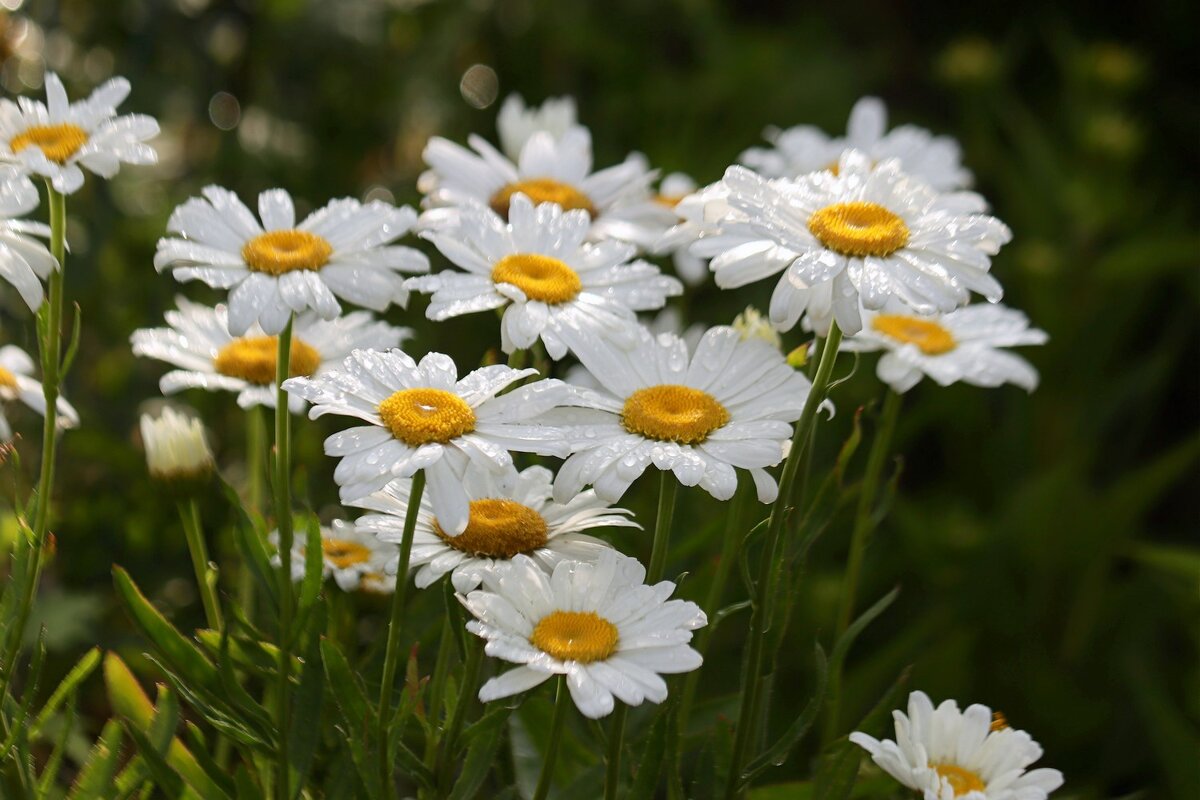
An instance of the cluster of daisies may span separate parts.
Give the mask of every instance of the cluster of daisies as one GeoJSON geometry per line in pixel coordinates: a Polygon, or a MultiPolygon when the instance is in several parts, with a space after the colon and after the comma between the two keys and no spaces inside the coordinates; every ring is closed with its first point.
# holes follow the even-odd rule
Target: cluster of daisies
{"type": "MultiPolygon", "coordinates": [[[[727,501],[745,471],[764,504],[779,494],[771,469],[782,462],[812,385],[782,354],[777,334],[800,326],[851,351],[880,351],[878,377],[900,393],[927,376],[940,383],[1037,385],[1031,365],[1001,348],[1046,341],[1021,313],[996,304],[1002,291],[988,268],[1011,234],[972,191],[955,142],[909,126],[888,130],[882,103],[868,98],[855,106],[845,138],[807,127],[767,131],[771,147],[750,149],[716,183],[700,188],[686,175],[659,176],[638,153],[611,167],[594,169],[591,136],[568,99],[530,109],[514,96],[500,110],[500,148],[474,135],[466,148],[437,137],[426,146],[423,211],[342,197],[301,218],[286,190],[264,191],[253,210],[232,192],[212,185],[174,210],[155,256],[155,268],[229,292],[212,308],[180,297],[162,326],[133,333],[133,352],[171,364],[160,385],[165,395],[196,388],[234,392],[241,407],[275,406],[280,336],[290,337],[285,413],[340,414],[359,423],[327,438],[342,503],[366,513],[321,530],[325,570],[344,590],[391,591],[397,582],[404,522],[415,505],[410,577],[421,588],[451,580],[489,654],[519,665],[481,687],[485,702],[525,691],[561,673],[580,712],[597,719],[621,703],[662,702],[668,691],[662,675],[694,670],[702,660],[688,642],[707,617],[697,605],[674,598],[670,580],[647,584],[644,567],[589,531],[638,524],[616,503],[649,466],[727,501]],[[406,304],[411,291],[429,295],[426,315],[434,321],[488,310],[499,315],[499,343],[511,362],[462,371],[447,354],[405,352],[413,333],[374,316],[406,304]],[[696,338],[649,329],[638,312],[670,311],[667,301],[710,275],[725,289],[780,275],[765,319],[703,330],[696,338]],[[529,352],[561,364],[564,381],[520,366],[529,352]],[[428,241],[447,267],[435,273],[424,252],[398,242],[411,233],[428,241]],[[649,259],[671,255],[678,279],[649,259]],[[521,469],[513,454],[531,454],[539,462],[521,469]],[[555,472],[540,463],[544,456],[563,460],[555,472]],[[972,292],[990,302],[969,306],[972,292]]],[[[0,201],[0,271],[34,310],[42,303],[42,282],[58,264],[37,240],[46,227],[19,219],[38,202],[29,174],[43,176],[58,193],[79,189],[85,168],[107,178],[123,163],[152,162],[153,119],[114,114],[129,85],[116,79],[73,105],[53,75],[47,77],[47,103],[0,101],[0,159],[5,160],[0,201]]],[[[1024,771],[1041,753],[1026,733],[992,725],[987,708],[939,706],[915,692],[907,716],[896,712],[897,742],[854,736],[884,770],[928,797],[1042,798],[1062,781],[1056,770],[1024,771]]],[[[199,423],[171,412],[145,428],[161,474],[187,467],[189,447],[211,462],[199,423]]],[[[11,347],[0,350],[0,392],[36,406],[31,359],[11,347]]],[[[288,557],[298,578],[304,558],[301,542],[288,557]]]]}

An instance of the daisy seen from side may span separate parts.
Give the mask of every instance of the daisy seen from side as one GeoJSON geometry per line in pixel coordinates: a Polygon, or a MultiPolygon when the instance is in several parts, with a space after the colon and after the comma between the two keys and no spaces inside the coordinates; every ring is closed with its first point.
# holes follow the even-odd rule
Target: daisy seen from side
{"type": "Polygon", "coordinates": [[[547,99],[539,106],[527,106],[521,94],[510,94],[503,103],[497,117],[497,132],[503,153],[511,160],[518,161],[525,143],[536,133],[543,131],[558,139],[569,130],[579,127],[575,102],[573,98],[568,96],[547,99]]]}
{"type": "Polygon", "coordinates": [[[20,218],[38,206],[38,191],[30,179],[13,166],[0,166],[0,277],[9,282],[17,291],[30,310],[36,312],[43,302],[45,291],[42,284],[60,265],[44,244],[33,236],[48,237],[51,229],[44,224],[20,218]]]}
{"type": "MultiPolygon", "coordinates": [[[[378,593],[391,593],[395,587],[395,575],[387,573],[387,565],[396,559],[396,548],[378,539],[370,533],[360,530],[353,524],[344,520],[333,520],[329,526],[320,525],[323,579],[332,578],[341,590],[346,592],[363,591],[378,593]]],[[[298,582],[304,580],[306,564],[306,536],[302,533],[303,525],[297,524],[298,534],[295,538],[290,558],[292,580],[298,582]]],[[[268,540],[278,548],[278,532],[272,532],[268,540]]]]}
{"type": "MultiPolygon", "coordinates": [[[[46,404],[42,384],[33,377],[34,361],[25,351],[14,345],[0,346],[0,401],[9,402],[18,401],[41,415],[45,415],[46,404]]],[[[58,429],[63,430],[75,427],[79,424],[78,414],[68,401],[60,395],[56,403],[58,429]]],[[[10,441],[14,435],[2,404],[0,406],[0,441],[10,441]]]]}

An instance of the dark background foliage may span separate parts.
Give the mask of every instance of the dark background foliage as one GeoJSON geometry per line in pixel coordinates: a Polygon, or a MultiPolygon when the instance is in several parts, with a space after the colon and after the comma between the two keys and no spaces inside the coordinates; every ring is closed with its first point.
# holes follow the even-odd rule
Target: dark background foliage
{"type": "MultiPolygon", "coordinates": [[[[62,670],[91,642],[134,656],[142,647],[112,599],[109,565],[120,562],[184,628],[201,618],[172,501],[148,481],[136,437],[137,414],[155,401],[162,364],[133,360],[126,342],[134,328],[157,325],[176,293],[213,301],[215,294],[154,274],[151,253],[173,207],[212,181],[248,196],[279,184],[314,206],[342,194],[416,203],[421,150],[428,136],[492,135],[500,99],[513,90],[532,100],[574,94],[603,166],[641,149],[655,166],[711,181],[770,124],[810,123],[840,133],[853,100],[868,93],[885,98],[895,123],[912,122],[959,137],[979,187],[1016,235],[993,264],[1008,296],[1052,336],[1048,346],[1026,352],[1044,376],[1037,393],[923,385],[907,395],[897,441],[903,460],[900,495],[869,549],[862,606],[898,584],[901,598],[856,644],[847,664],[848,713],[858,720],[907,664],[914,665],[910,684],[935,696],[988,703],[1039,739],[1075,797],[1194,795],[1200,698],[1197,656],[1198,341],[1197,130],[1195,12],[1184,3],[1148,3],[1120,15],[1034,4],[644,2],[300,0],[58,0],[3,16],[5,91],[39,93],[43,64],[61,73],[76,97],[112,74],[126,75],[135,87],[126,109],[154,114],[163,124],[158,168],[129,168],[110,184],[93,178],[70,201],[68,296],[83,307],[82,351],[67,388],[84,421],[63,443],[56,536],[58,545],[38,611],[62,670]]],[[[812,639],[828,644],[850,522],[839,515],[794,579],[798,598],[781,654],[774,717],[784,725],[806,698],[812,639]]],[[[681,592],[703,598],[719,545],[721,508],[698,490],[684,492],[671,572],[689,572],[681,592]]],[[[696,726],[719,729],[737,683],[744,614],[723,623],[703,674],[696,726]]],[[[439,348],[472,365],[496,342],[490,320],[468,318],[430,327],[419,301],[389,316],[419,330],[412,352],[439,348]]],[[[830,464],[860,404],[869,437],[879,389],[866,359],[834,395],[840,412],[819,434],[817,465],[830,464]]],[[[242,466],[242,419],[230,396],[186,395],[209,424],[224,471],[236,482],[242,466]]],[[[326,517],[339,513],[321,440],[337,422],[298,424],[306,499],[326,517]]],[[[765,305],[770,284],[725,294],[709,284],[683,299],[690,320],[724,323],[749,302],[765,305]]],[[[3,338],[34,349],[31,322],[13,292],[4,292],[3,338]]],[[[25,441],[3,480],[22,494],[37,453],[25,441]]],[[[576,727],[562,768],[586,770],[589,729],[576,727]]],[[[435,630],[440,598],[424,598],[414,611],[414,633],[435,630]]],[[[655,482],[647,477],[627,501],[644,520],[652,518],[655,482]]],[[[793,781],[807,774],[811,746],[770,778],[793,781]]],[[[379,607],[359,604],[364,639],[379,630],[379,607]]],[[[94,729],[106,712],[98,680],[88,702],[94,729]]],[[[214,491],[207,514],[214,531],[230,516],[214,491]]],[[[636,554],[648,548],[648,538],[624,535],[617,543],[636,554]]],[[[17,427],[36,440],[36,422],[14,410],[17,427]]]]}

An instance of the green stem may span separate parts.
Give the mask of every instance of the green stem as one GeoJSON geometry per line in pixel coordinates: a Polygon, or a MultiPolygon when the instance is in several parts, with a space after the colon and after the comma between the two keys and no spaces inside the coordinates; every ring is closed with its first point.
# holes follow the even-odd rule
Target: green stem
{"type": "Polygon", "coordinates": [[[537,785],[532,800],[545,800],[549,791],[554,767],[562,737],[562,733],[568,709],[570,705],[569,692],[565,684],[566,680],[566,675],[559,675],[556,684],[556,697],[554,713],[545,756],[537,785]]]}
{"type": "MultiPolygon", "coordinates": [[[[245,419],[246,447],[245,453],[248,489],[247,502],[252,516],[262,513],[265,497],[265,458],[268,448],[263,406],[256,405],[248,409],[245,419]]],[[[238,577],[238,598],[239,606],[247,619],[254,620],[255,596],[255,587],[253,573],[242,563],[238,577]]]]}
{"type": "Polygon", "coordinates": [[[444,796],[448,796],[454,763],[455,748],[464,725],[468,709],[473,705],[479,681],[483,659],[483,642],[473,635],[468,645],[467,659],[464,665],[463,674],[459,695],[447,732],[443,738],[439,753],[437,774],[439,786],[444,796]]]}
{"type": "Polygon", "coordinates": [[[179,511],[194,569],[208,625],[211,629],[220,632],[224,627],[216,590],[216,572],[209,560],[198,506],[194,497],[179,503],[179,511]]]}
{"type": "MultiPolygon", "coordinates": [[[[447,607],[442,617],[442,622],[434,668],[429,684],[429,701],[426,707],[426,718],[435,725],[440,718],[445,691],[445,686],[450,663],[450,653],[454,649],[452,621],[454,617],[452,608],[447,607]]],[[[432,769],[436,763],[440,744],[437,737],[431,734],[427,737],[424,764],[432,769]]]]}
{"type": "MultiPolygon", "coordinates": [[[[858,499],[846,568],[844,573],[834,637],[835,643],[843,635],[852,620],[865,553],[875,526],[875,505],[880,481],[885,467],[902,401],[902,395],[887,388],[877,429],[867,461],[858,499]]],[[[842,670],[839,664],[831,672],[828,683],[830,702],[825,722],[824,741],[829,742],[837,731],[842,700],[841,691],[842,670]]]]}
{"type": "Polygon", "coordinates": [[[290,764],[288,741],[291,728],[290,712],[291,628],[295,602],[291,570],[291,555],[294,537],[290,490],[290,414],[288,408],[288,396],[282,384],[289,377],[293,319],[291,316],[278,338],[276,373],[275,441],[276,445],[274,479],[275,513],[279,539],[280,566],[279,579],[280,601],[278,681],[278,760],[276,782],[276,795],[279,800],[290,800],[290,764]]]}
{"type": "Polygon", "coordinates": [[[777,499],[773,504],[753,599],[748,635],[749,645],[742,678],[742,695],[725,796],[730,800],[743,794],[741,774],[757,723],[766,635],[773,616],[774,593],[770,591],[772,578],[799,469],[809,445],[820,405],[825,399],[842,336],[837,324],[833,323],[821,350],[820,359],[810,392],[794,430],[790,452],[785,462],[777,499]]]}
{"type": "Polygon", "coordinates": [[[413,539],[421,501],[425,485],[425,474],[422,469],[413,476],[400,549],[396,586],[392,603],[378,709],[382,798],[392,798],[395,794],[390,742],[392,697],[400,650],[401,630],[404,614],[408,584],[410,580],[408,573],[413,539]]]}

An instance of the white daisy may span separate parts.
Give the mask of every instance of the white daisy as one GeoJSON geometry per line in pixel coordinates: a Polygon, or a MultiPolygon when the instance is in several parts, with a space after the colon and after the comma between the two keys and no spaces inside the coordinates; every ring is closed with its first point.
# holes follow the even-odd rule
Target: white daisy
{"type": "Polygon", "coordinates": [[[629,351],[606,342],[581,339],[571,345],[583,364],[603,388],[599,392],[578,387],[568,403],[583,408],[555,411],[555,418],[568,423],[567,434],[575,451],[558,472],[554,497],[565,500],[590,483],[601,498],[614,503],[649,465],[672,472],[684,486],[699,485],[719,500],[732,498],[737,482],[735,467],[749,470],[761,501],[772,502],[778,492],[774,478],[764,469],[779,464],[792,431],[790,423],[799,418],[811,386],[806,376],[788,367],[780,351],[761,339],[744,339],[732,326],[710,328],[689,360],[687,345],[676,335],[643,332],[637,346],[629,351]]]}
{"type": "MultiPolygon", "coordinates": [[[[323,560],[323,578],[333,577],[339,588],[347,592],[358,590],[379,593],[391,593],[395,587],[396,577],[387,573],[387,565],[397,557],[396,547],[381,541],[371,534],[363,531],[347,521],[333,520],[330,526],[321,526],[320,531],[323,560]]],[[[306,544],[307,537],[302,526],[297,526],[290,560],[292,579],[298,582],[303,580],[305,574],[306,544]]],[[[278,531],[273,531],[268,538],[271,544],[278,548],[278,531]]],[[[278,565],[278,555],[273,559],[278,565]]]]}
{"type": "Polygon", "coordinates": [[[875,310],[894,297],[918,313],[946,312],[966,303],[972,290],[995,302],[1003,295],[999,283],[988,273],[993,255],[1012,237],[1009,228],[984,212],[984,199],[971,192],[938,194],[924,183],[901,172],[895,159],[875,165],[865,154],[852,150],[842,154],[837,175],[824,170],[795,180],[767,180],[743,167],[730,167],[723,180],[724,188],[702,213],[711,213],[726,204],[733,212],[717,234],[700,239],[691,249],[714,257],[711,265],[718,287],[735,288],[783,271],[770,302],[770,318],[777,328],[789,330],[806,311],[813,329],[823,333],[834,318],[844,333],[855,334],[862,328],[858,303],[875,310]]]}
{"type": "Polygon", "coordinates": [[[35,208],[38,203],[38,192],[30,179],[13,166],[0,166],[0,276],[14,286],[32,312],[37,310],[43,302],[44,294],[42,283],[58,266],[58,262],[42,243],[32,238],[29,234],[45,237],[50,236],[50,228],[41,223],[17,219],[35,208]]]}
{"type": "MultiPolygon", "coordinates": [[[[168,328],[138,329],[131,337],[133,354],[165,361],[180,368],[163,375],[159,388],[165,395],[192,388],[238,392],[237,402],[243,409],[259,405],[275,408],[278,336],[268,336],[256,324],[241,337],[231,336],[228,327],[228,312],[224,303],[211,308],[177,296],[178,310],[165,312],[168,328]]],[[[361,311],[324,321],[315,312],[309,311],[295,317],[290,356],[290,375],[318,376],[337,367],[355,349],[387,349],[395,347],[412,335],[411,330],[373,319],[369,312],[361,311]]],[[[289,398],[289,411],[300,414],[306,408],[303,399],[294,395],[289,398]]]]}
{"type": "Polygon", "coordinates": [[[454,536],[462,533],[468,525],[469,499],[462,477],[468,462],[502,475],[516,475],[509,450],[565,457],[569,449],[558,428],[539,422],[538,417],[566,400],[572,389],[558,380],[539,380],[497,397],[498,393],[520,379],[537,374],[535,369],[517,370],[501,364],[480,368],[459,379],[453,359],[440,353],[429,353],[418,363],[398,349],[387,352],[356,350],[338,368],[312,378],[298,377],[285,381],[284,389],[313,403],[310,418],[332,413],[356,417],[370,424],[344,430],[325,439],[325,454],[342,458],[333,474],[341,489],[342,502],[350,503],[382,488],[393,479],[410,477],[424,469],[432,507],[444,531],[454,536]]]}
{"type": "Polygon", "coordinates": [[[121,163],[152,164],[158,159],[155,150],[144,142],[159,134],[159,124],[151,117],[139,114],[116,116],[116,107],[128,96],[131,86],[125,78],[114,78],[98,88],[85,100],[69,103],[62,81],[53,72],[45,75],[46,103],[20,96],[16,102],[0,98],[0,159],[17,163],[26,171],[46,177],[56,191],[71,194],[82,186],[84,177],[81,166],[104,178],[112,178],[118,171],[121,163]]]}
{"type": "Polygon", "coordinates": [[[180,282],[196,279],[216,288],[229,289],[229,332],[241,337],[256,319],[267,334],[279,334],[291,314],[310,307],[327,320],[342,313],[337,297],[380,312],[393,303],[404,305],[407,299],[402,273],[428,272],[428,258],[413,248],[388,245],[409,231],[417,216],[410,207],[397,208],[378,201],[363,204],[351,198],[335,199],[297,224],[291,195],[281,189],[265,190],[258,198],[259,221],[233,193],[216,185],[204,188],[202,198],[193,198],[176,208],[168,223],[168,231],[183,238],[161,238],[155,257],[156,270],[170,269],[180,282]]]}
{"type": "Polygon", "coordinates": [[[646,261],[630,261],[636,251],[633,245],[611,240],[584,246],[590,222],[585,211],[563,211],[559,205],[546,202],[536,207],[523,193],[512,198],[507,222],[491,210],[481,206],[463,208],[455,224],[421,234],[465,272],[448,271],[407,280],[406,288],[433,294],[426,316],[435,320],[502,307],[501,340],[504,352],[530,348],[540,336],[551,359],[562,359],[568,350],[560,334],[564,326],[592,335],[617,338],[629,345],[635,341],[636,311],[662,308],[668,297],[682,293],[682,285],[646,261]]]}
{"type": "Polygon", "coordinates": [[[422,228],[436,228],[453,221],[463,206],[488,206],[507,219],[513,196],[524,193],[536,204],[553,201],[567,210],[585,210],[592,222],[588,235],[589,240],[618,239],[648,249],[676,220],[670,209],[654,201],[650,188],[655,176],[641,154],[632,154],[621,164],[593,172],[591,133],[583,126],[574,126],[557,136],[543,129],[530,135],[514,163],[476,134],[467,139],[474,152],[440,137],[432,137],[422,154],[430,169],[420,177],[418,187],[426,196],[424,204],[431,209],[422,215],[422,228]]]}
{"type": "Polygon", "coordinates": [[[703,282],[707,276],[708,269],[704,259],[691,253],[688,246],[701,236],[703,228],[685,215],[687,207],[679,208],[682,203],[697,191],[697,183],[688,175],[677,172],[666,175],[660,184],[655,200],[676,212],[675,224],[653,245],[653,251],[660,254],[671,253],[676,273],[688,286],[695,286],[703,282]]]}
{"type": "Polygon", "coordinates": [[[156,479],[168,481],[189,481],[201,479],[211,474],[214,468],[214,458],[208,444],[204,426],[200,419],[180,412],[167,405],[157,418],[145,413],[140,418],[140,430],[150,475],[156,479]]]}
{"type": "Polygon", "coordinates": [[[845,137],[831,137],[814,126],[803,125],[782,130],[770,126],[763,135],[772,144],[772,148],[750,148],[741,154],[738,161],[768,177],[796,178],[808,173],[837,167],[842,151],[851,148],[862,151],[876,162],[892,158],[899,159],[905,172],[919,178],[940,192],[961,189],[970,185],[972,176],[961,164],[961,149],[955,140],[946,136],[934,136],[927,130],[910,124],[887,131],[887,112],[885,104],[878,98],[866,97],[859,100],[851,110],[845,137]]]}
{"type": "MultiPolygon", "coordinates": [[[[422,498],[411,550],[411,567],[417,570],[414,583],[423,590],[449,572],[456,592],[465,593],[479,586],[483,574],[519,555],[527,555],[549,574],[563,560],[594,561],[602,550],[610,548],[606,542],[581,532],[589,529],[607,527],[640,527],[625,509],[612,508],[589,490],[577,495],[564,505],[551,500],[552,473],[544,467],[532,466],[519,473],[516,481],[506,486],[491,471],[468,467],[463,480],[470,502],[470,520],[464,533],[453,537],[441,529],[427,496],[422,498]]],[[[382,490],[352,504],[381,513],[362,516],[355,522],[359,529],[371,532],[385,542],[401,543],[410,494],[410,480],[396,480],[382,490]]]]}
{"type": "Polygon", "coordinates": [[[901,304],[892,303],[881,312],[864,311],[864,328],[859,334],[843,340],[842,349],[860,352],[885,351],[877,365],[877,376],[899,393],[906,392],[927,375],[943,387],[959,381],[978,386],[991,387],[1011,383],[1032,392],[1038,384],[1038,372],[1024,359],[999,348],[1043,344],[1049,339],[1044,331],[1030,327],[1025,313],[1000,305],[970,305],[946,314],[927,317],[911,315],[901,304]]]}
{"type": "Polygon", "coordinates": [[[497,129],[502,151],[513,161],[519,160],[522,149],[532,135],[541,131],[547,132],[557,140],[569,130],[578,127],[575,102],[572,97],[549,98],[539,107],[527,107],[522,96],[518,94],[511,94],[504,100],[497,118],[497,129]]]}
{"type": "Polygon", "coordinates": [[[476,618],[467,624],[469,631],[487,640],[485,653],[521,665],[487,681],[480,689],[479,700],[488,702],[534,688],[555,674],[564,674],[575,706],[588,718],[602,718],[614,709],[614,698],[634,707],[647,700],[659,704],[667,697],[667,686],[661,675],[691,671],[702,665],[701,655],[689,646],[693,631],[708,623],[704,613],[695,603],[668,599],[676,587],[671,581],[645,586],[645,570],[637,560],[606,549],[593,564],[562,560],[548,576],[533,559],[519,555],[499,569],[483,573],[483,589],[471,592],[463,602],[476,618]]]}
{"type": "MultiPolygon", "coordinates": [[[[18,400],[44,417],[46,406],[43,385],[33,378],[34,362],[26,352],[13,345],[0,346],[0,401],[11,401],[18,400]]],[[[78,426],[79,419],[75,409],[60,395],[57,399],[57,425],[60,430],[78,426]]],[[[2,405],[0,405],[0,441],[12,440],[13,432],[2,405]]]]}
{"type": "Polygon", "coordinates": [[[1041,757],[1043,750],[1028,733],[1008,727],[1001,714],[993,715],[987,706],[975,704],[960,712],[954,700],[946,700],[935,709],[929,697],[917,690],[909,696],[908,715],[894,710],[896,740],[880,741],[860,732],[850,734],[850,740],[868,751],[875,763],[905,786],[922,793],[926,800],[1043,800],[1063,783],[1061,771],[1042,768],[1026,772],[1026,768],[1041,757]]]}

